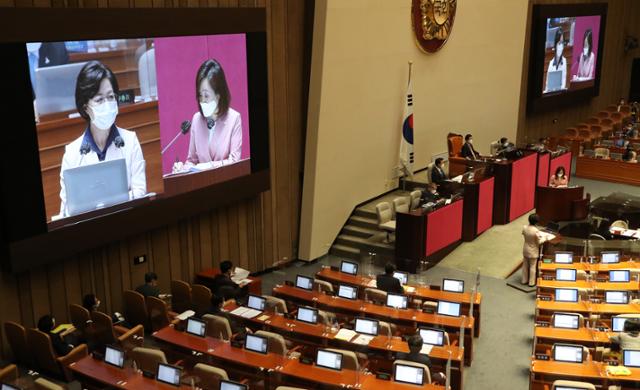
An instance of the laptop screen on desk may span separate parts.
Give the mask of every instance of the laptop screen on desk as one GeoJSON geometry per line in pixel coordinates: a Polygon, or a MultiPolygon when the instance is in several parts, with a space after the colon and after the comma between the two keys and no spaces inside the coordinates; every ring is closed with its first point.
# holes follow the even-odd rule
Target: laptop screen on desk
{"type": "Polygon", "coordinates": [[[247,306],[250,308],[260,311],[264,311],[266,303],[266,298],[265,298],[255,295],[250,294],[248,298],[247,306]]]}
{"type": "Polygon", "coordinates": [[[358,270],[358,264],[352,262],[346,261],[342,261],[341,264],[341,272],[353,275],[356,275],[358,270]]]}
{"type": "Polygon", "coordinates": [[[556,269],[556,280],[559,281],[576,281],[576,270],[574,269],[564,269],[558,268],[560,269],[556,269]]]}
{"type": "Polygon", "coordinates": [[[248,386],[246,385],[233,382],[225,380],[220,380],[220,383],[219,390],[248,390],[248,386]]]}
{"type": "Polygon", "coordinates": [[[553,327],[557,328],[578,329],[579,327],[579,315],[573,314],[555,313],[554,318],[553,327]]]}
{"type": "Polygon", "coordinates": [[[355,318],[355,332],[359,333],[376,336],[378,333],[378,328],[379,324],[377,320],[373,320],[360,318],[355,318]]]}
{"type": "Polygon", "coordinates": [[[571,252],[555,252],[555,263],[570,264],[573,262],[573,253],[571,252]]]}
{"type": "Polygon", "coordinates": [[[584,387],[576,387],[572,386],[570,387],[564,386],[558,386],[554,387],[554,390],[587,390],[590,388],[584,387]]]}
{"type": "Polygon", "coordinates": [[[299,307],[298,309],[297,316],[297,320],[308,323],[315,324],[317,323],[318,311],[318,310],[311,308],[303,307],[299,307]]]}
{"type": "Polygon", "coordinates": [[[313,279],[305,276],[299,275],[297,275],[296,280],[296,287],[301,288],[307,290],[312,290],[313,288],[313,279]]]}
{"type": "Polygon", "coordinates": [[[419,333],[423,340],[423,344],[428,344],[438,346],[444,346],[444,331],[440,330],[424,328],[420,328],[419,333]]]}
{"type": "Polygon", "coordinates": [[[443,283],[442,290],[445,291],[460,293],[464,292],[464,281],[460,280],[448,279],[443,279],[443,283]]]}
{"type": "Polygon", "coordinates": [[[320,349],[317,351],[316,364],[318,366],[328,368],[335,370],[341,370],[342,366],[342,354],[340,353],[320,349]]]}
{"type": "Polygon", "coordinates": [[[629,318],[615,316],[613,317],[612,318],[612,331],[615,332],[622,332],[624,329],[624,325],[626,321],[629,318]]]}
{"type": "Polygon", "coordinates": [[[623,350],[623,365],[627,367],[640,367],[640,350],[623,350]]]}
{"type": "Polygon", "coordinates": [[[357,298],[357,288],[352,286],[344,285],[339,285],[338,294],[339,297],[354,300],[357,298]]]}
{"type": "Polygon", "coordinates": [[[180,368],[165,364],[159,363],[157,371],[157,377],[156,375],[158,381],[176,386],[180,385],[181,370],[180,368]]]}
{"type": "Polygon", "coordinates": [[[609,272],[609,281],[612,282],[629,282],[630,280],[630,271],[628,270],[613,270],[609,272]]]}
{"type": "Polygon", "coordinates": [[[408,365],[400,364],[396,364],[394,368],[394,381],[408,383],[416,385],[424,385],[424,369],[421,367],[417,367],[408,365]]]}
{"type": "Polygon", "coordinates": [[[583,347],[581,346],[570,345],[560,344],[555,344],[553,347],[553,352],[554,360],[559,361],[565,362],[582,363],[583,359],[583,347]]]}
{"type": "Polygon", "coordinates": [[[266,337],[259,336],[255,335],[247,334],[245,341],[245,349],[251,351],[260,353],[265,354],[267,353],[267,349],[268,341],[266,337]]]}
{"type": "Polygon", "coordinates": [[[0,390],[21,390],[21,388],[11,385],[4,383],[2,383],[0,387],[0,390]]]}
{"type": "Polygon", "coordinates": [[[461,304],[459,303],[444,301],[438,301],[437,308],[437,314],[459,317],[460,315],[460,310],[461,304]]]}
{"type": "Polygon", "coordinates": [[[187,321],[187,327],[186,332],[190,334],[202,337],[204,337],[206,332],[206,322],[198,319],[192,318],[188,318],[187,321]]]}
{"type": "Polygon", "coordinates": [[[393,277],[399,280],[401,284],[402,285],[406,285],[408,282],[408,273],[399,271],[395,271],[393,274],[393,277]]]}
{"type": "Polygon", "coordinates": [[[388,293],[387,296],[386,304],[387,306],[399,309],[406,309],[408,304],[407,297],[403,295],[388,293]]]}
{"type": "Polygon", "coordinates": [[[578,290],[576,289],[566,289],[559,288],[555,289],[555,301],[562,302],[578,302],[578,290]]]}
{"type": "Polygon", "coordinates": [[[628,302],[628,293],[625,291],[605,291],[605,301],[606,303],[615,304],[627,304],[628,302]]]}
{"type": "Polygon", "coordinates": [[[104,359],[106,363],[110,364],[119,368],[124,368],[124,351],[118,348],[113,347],[108,345],[105,349],[105,355],[104,359]]]}
{"type": "Polygon", "coordinates": [[[607,264],[618,263],[619,261],[619,252],[615,251],[607,251],[605,252],[601,252],[601,261],[603,264],[607,264]]]}

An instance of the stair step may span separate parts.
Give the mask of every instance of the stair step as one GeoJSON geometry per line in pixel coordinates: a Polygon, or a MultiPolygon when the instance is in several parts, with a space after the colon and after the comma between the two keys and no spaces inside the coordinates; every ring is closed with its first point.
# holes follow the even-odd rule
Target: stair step
{"type": "Polygon", "coordinates": [[[347,258],[352,259],[359,260],[360,256],[360,250],[349,246],[339,244],[335,244],[331,247],[329,252],[333,255],[347,258]]]}
{"type": "Polygon", "coordinates": [[[351,225],[362,227],[375,230],[378,230],[377,219],[375,218],[371,218],[360,216],[353,215],[348,219],[348,224],[351,225]]]}
{"type": "Polygon", "coordinates": [[[335,242],[340,245],[353,247],[357,248],[361,251],[368,251],[373,249],[377,252],[383,253],[382,252],[390,254],[395,252],[395,246],[392,244],[381,242],[374,242],[364,238],[349,235],[345,234],[340,234],[337,238],[335,242]]]}
{"type": "Polygon", "coordinates": [[[376,229],[370,229],[354,225],[347,224],[343,228],[341,234],[348,234],[354,236],[365,238],[369,238],[380,231],[376,229]]]}
{"type": "Polygon", "coordinates": [[[353,215],[357,216],[361,216],[363,217],[377,219],[377,215],[375,211],[370,211],[362,207],[357,207],[354,211],[353,215]]]}

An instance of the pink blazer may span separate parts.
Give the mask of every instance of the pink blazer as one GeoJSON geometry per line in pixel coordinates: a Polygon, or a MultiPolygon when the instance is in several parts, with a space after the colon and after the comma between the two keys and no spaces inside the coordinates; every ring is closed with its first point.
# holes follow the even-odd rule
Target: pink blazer
{"type": "Polygon", "coordinates": [[[193,115],[190,133],[190,143],[187,161],[194,164],[210,162],[214,161],[219,162],[218,166],[223,165],[228,165],[240,161],[241,157],[242,141],[242,127],[240,114],[231,108],[229,108],[227,113],[216,120],[216,124],[212,130],[208,129],[205,118],[198,111],[193,115]]]}

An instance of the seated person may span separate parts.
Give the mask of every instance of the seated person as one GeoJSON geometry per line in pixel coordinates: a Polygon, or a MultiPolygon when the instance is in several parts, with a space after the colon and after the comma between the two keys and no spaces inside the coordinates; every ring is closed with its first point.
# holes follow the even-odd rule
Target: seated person
{"type": "Polygon", "coordinates": [[[543,152],[547,150],[547,144],[548,142],[546,138],[542,137],[540,138],[539,138],[538,142],[533,144],[531,147],[534,150],[541,152],[543,152]]]}
{"type": "Polygon", "coordinates": [[[83,302],[82,306],[91,313],[91,312],[96,311],[100,305],[100,300],[94,295],[96,294],[86,294],[83,298],[83,302]]]}
{"type": "Polygon", "coordinates": [[[158,278],[156,273],[152,272],[145,273],[145,284],[139,286],[134,290],[141,294],[145,297],[150,296],[161,298],[160,290],[156,283],[158,278]]]}
{"type": "Polygon", "coordinates": [[[473,139],[471,134],[467,134],[465,137],[465,142],[462,147],[461,150],[461,156],[465,158],[475,160],[479,158],[480,156],[478,152],[476,152],[473,146],[473,139]]]}
{"type": "Polygon", "coordinates": [[[620,358],[620,351],[624,349],[640,349],[640,319],[634,318],[630,318],[625,321],[623,328],[623,331],[618,334],[608,337],[612,344],[612,351],[609,355],[620,358]]]}
{"type": "Polygon", "coordinates": [[[234,317],[227,312],[222,310],[222,306],[224,302],[224,297],[216,295],[212,295],[211,302],[211,307],[207,314],[217,315],[225,318],[228,320],[233,334],[243,334],[247,332],[247,329],[239,324],[234,317]]]}
{"type": "Polygon", "coordinates": [[[51,340],[54,351],[58,357],[67,355],[74,347],[73,345],[68,343],[58,334],[51,333],[54,328],[55,330],[55,319],[50,315],[43,315],[38,321],[37,328],[44,333],[48,334],[51,340]]]}
{"type": "Polygon", "coordinates": [[[622,107],[625,105],[625,101],[624,98],[621,98],[617,106],[617,112],[620,112],[622,107]]]}
{"type": "Polygon", "coordinates": [[[230,260],[221,261],[219,268],[221,272],[214,277],[210,287],[213,294],[223,297],[224,299],[241,298],[247,294],[247,290],[246,286],[242,287],[233,281],[231,278],[233,274],[232,272],[235,268],[233,264],[230,260]]]}
{"type": "Polygon", "coordinates": [[[387,263],[385,267],[385,273],[377,275],[376,279],[377,289],[390,293],[403,294],[404,292],[403,288],[399,280],[393,276],[394,272],[396,271],[396,267],[392,263],[387,263]]]}
{"type": "Polygon", "coordinates": [[[563,166],[559,166],[556,170],[555,174],[551,176],[549,184],[550,187],[567,187],[568,183],[568,178],[566,177],[565,170],[563,166]]]}
{"type": "Polygon", "coordinates": [[[437,184],[439,184],[448,179],[447,175],[444,170],[444,159],[439,157],[435,161],[433,168],[431,172],[431,182],[437,184]]]}
{"type": "Polygon", "coordinates": [[[436,200],[439,200],[441,196],[440,195],[437,191],[437,185],[434,183],[428,183],[426,191],[422,191],[421,198],[421,202],[424,203],[422,204],[431,202],[434,203],[438,201],[436,200]]]}
{"type": "Polygon", "coordinates": [[[628,144],[624,153],[622,157],[623,161],[631,162],[631,160],[635,159],[635,154],[636,154],[631,144],[628,144]]]}
{"type": "Polygon", "coordinates": [[[429,356],[420,352],[423,346],[423,339],[419,334],[415,334],[410,336],[407,341],[409,349],[409,353],[398,353],[397,359],[405,360],[426,365],[429,369],[431,374],[432,382],[435,382],[444,384],[446,378],[444,374],[440,373],[434,373],[432,370],[432,366],[429,356]]]}

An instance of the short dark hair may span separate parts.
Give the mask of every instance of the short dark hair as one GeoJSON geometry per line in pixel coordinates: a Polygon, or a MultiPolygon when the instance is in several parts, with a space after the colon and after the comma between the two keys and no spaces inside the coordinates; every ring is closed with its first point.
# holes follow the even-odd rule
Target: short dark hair
{"type": "Polygon", "coordinates": [[[503,137],[500,139],[500,143],[502,144],[508,141],[508,138],[507,137],[503,137]]]}
{"type": "Polygon", "coordinates": [[[86,294],[83,298],[83,307],[89,311],[93,311],[96,302],[96,298],[95,294],[86,294]]]}
{"type": "Polygon", "coordinates": [[[420,350],[422,348],[423,344],[423,340],[420,334],[415,334],[411,336],[410,336],[408,340],[407,341],[410,351],[420,350]]]}
{"type": "Polygon", "coordinates": [[[530,225],[534,225],[538,224],[539,220],[540,220],[538,215],[534,213],[529,215],[528,220],[530,225]]]}
{"type": "Polygon", "coordinates": [[[561,27],[558,27],[555,34],[554,39],[554,50],[559,42],[560,42],[562,39],[564,44],[564,40],[563,31],[561,27]]]}
{"type": "Polygon", "coordinates": [[[198,70],[196,77],[196,101],[198,105],[200,113],[204,117],[199,104],[199,88],[203,80],[208,80],[210,86],[219,97],[217,104],[218,117],[224,116],[228,111],[231,100],[231,96],[223,69],[218,61],[214,59],[208,59],[203,62],[198,70]]]}
{"type": "Polygon", "coordinates": [[[593,42],[592,34],[592,30],[590,29],[586,29],[584,33],[583,40],[583,45],[585,39],[587,40],[589,48],[588,51],[588,55],[591,55],[592,51],[592,47],[593,45],[592,40],[593,42]]]}
{"type": "Polygon", "coordinates": [[[558,166],[555,172],[555,176],[557,177],[561,169],[563,171],[566,176],[566,171],[564,167],[565,166],[559,165],[561,166],[558,166]]]}
{"type": "Polygon", "coordinates": [[[43,316],[38,320],[37,328],[41,331],[45,333],[48,333],[53,329],[54,323],[53,317],[48,314],[43,316]]]}
{"type": "Polygon", "coordinates": [[[150,283],[153,281],[158,279],[158,277],[156,273],[154,272],[149,272],[145,274],[145,283],[150,283]]]}
{"type": "Polygon", "coordinates": [[[387,274],[391,274],[396,271],[396,269],[395,265],[391,263],[387,263],[385,266],[385,273],[387,274]]]}
{"type": "Polygon", "coordinates": [[[213,294],[211,298],[211,304],[213,308],[220,308],[224,301],[224,299],[222,296],[213,294]]]}
{"type": "Polygon", "coordinates": [[[640,320],[636,318],[627,318],[625,322],[623,327],[623,331],[625,332],[634,333],[640,333],[640,320]]]}
{"type": "Polygon", "coordinates": [[[85,108],[91,98],[93,98],[99,91],[101,82],[105,79],[109,80],[112,86],[115,95],[119,95],[119,89],[117,80],[114,74],[109,67],[98,61],[88,61],[81,69],[77,77],[75,93],[75,102],[78,113],[88,122],[90,118],[85,108]]]}
{"type": "Polygon", "coordinates": [[[225,274],[233,268],[233,263],[229,260],[225,260],[220,263],[220,269],[221,273],[225,274]]]}
{"type": "Polygon", "coordinates": [[[466,134],[465,137],[465,141],[468,141],[471,137],[472,139],[472,134],[466,134]]]}
{"type": "Polygon", "coordinates": [[[435,164],[436,166],[440,164],[440,163],[444,161],[444,159],[440,157],[438,157],[437,159],[436,157],[435,164]]]}

